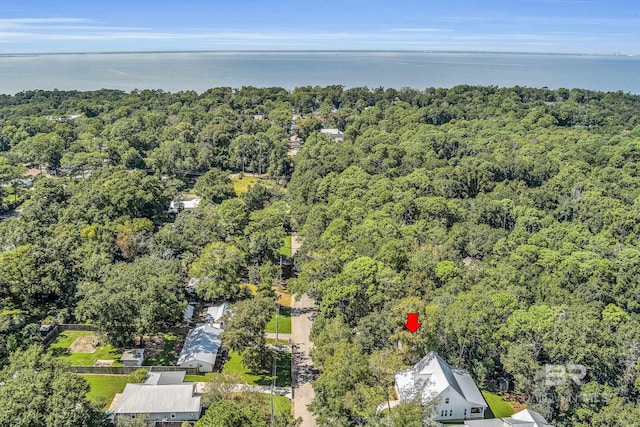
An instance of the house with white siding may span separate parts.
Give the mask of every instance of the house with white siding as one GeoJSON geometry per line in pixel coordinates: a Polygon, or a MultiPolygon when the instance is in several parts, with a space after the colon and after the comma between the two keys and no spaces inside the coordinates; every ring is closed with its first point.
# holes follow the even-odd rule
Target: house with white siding
{"type": "Polygon", "coordinates": [[[435,352],[430,352],[413,367],[405,371],[397,373],[395,377],[397,391],[400,401],[408,402],[420,399],[424,405],[434,405],[435,416],[434,420],[444,422],[461,422],[465,420],[482,419],[488,406],[473,379],[467,370],[451,366],[435,352]]]}

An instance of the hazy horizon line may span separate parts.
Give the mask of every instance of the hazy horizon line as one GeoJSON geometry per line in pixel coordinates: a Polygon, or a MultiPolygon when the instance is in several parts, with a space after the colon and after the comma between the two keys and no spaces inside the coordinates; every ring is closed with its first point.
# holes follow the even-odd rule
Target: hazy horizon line
{"type": "Polygon", "coordinates": [[[469,50],[441,49],[200,49],[196,50],[180,49],[172,49],[170,50],[130,50],[80,51],[56,51],[14,52],[0,53],[0,57],[32,56],[45,55],[90,55],[95,54],[99,55],[120,54],[141,54],[186,53],[346,53],[350,52],[359,53],[464,53],[487,54],[510,54],[533,55],[586,56],[629,57],[639,56],[638,52],[633,54],[616,52],[608,53],[561,52],[529,51],[469,50]]]}

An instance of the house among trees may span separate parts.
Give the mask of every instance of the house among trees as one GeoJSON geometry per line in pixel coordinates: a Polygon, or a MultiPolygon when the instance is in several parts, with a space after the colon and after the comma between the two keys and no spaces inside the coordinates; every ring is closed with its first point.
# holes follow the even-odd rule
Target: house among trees
{"type": "Polygon", "coordinates": [[[395,378],[398,395],[401,401],[408,402],[420,399],[424,405],[434,405],[435,421],[457,422],[472,419],[483,419],[485,410],[488,406],[484,398],[467,370],[453,367],[435,352],[430,352],[412,368],[396,374],[395,378]]]}
{"type": "Polygon", "coordinates": [[[342,132],[338,129],[332,128],[324,128],[320,130],[321,133],[331,135],[335,141],[342,141],[344,140],[344,136],[342,132]]]}
{"type": "Polygon", "coordinates": [[[474,427],[553,427],[552,425],[547,423],[546,419],[543,416],[536,412],[528,409],[525,409],[514,414],[510,417],[500,419],[474,420],[465,421],[465,426],[474,427]]]}
{"type": "Polygon", "coordinates": [[[224,329],[224,324],[222,320],[226,313],[229,305],[225,302],[213,306],[208,308],[205,315],[205,321],[215,328],[224,329]]]}
{"type": "Polygon", "coordinates": [[[179,372],[154,373],[142,384],[127,384],[122,394],[116,396],[112,405],[114,409],[110,411],[115,418],[132,419],[142,416],[148,416],[150,421],[170,422],[189,421],[197,421],[200,417],[202,408],[201,403],[201,397],[196,391],[196,383],[183,383],[185,371],[179,372]]]}
{"type": "Polygon", "coordinates": [[[175,200],[171,201],[168,211],[168,213],[172,214],[176,214],[186,209],[194,209],[198,207],[201,201],[201,198],[195,198],[191,200],[175,200]]]}
{"type": "Polygon", "coordinates": [[[196,368],[201,372],[212,372],[215,364],[218,352],[221,346],[221,339],[222,329],[215,327],[208,323],[199,325],[190,331],[186,339],[178,360],[177,365],[181,367],[190,368],[196,368]]]}

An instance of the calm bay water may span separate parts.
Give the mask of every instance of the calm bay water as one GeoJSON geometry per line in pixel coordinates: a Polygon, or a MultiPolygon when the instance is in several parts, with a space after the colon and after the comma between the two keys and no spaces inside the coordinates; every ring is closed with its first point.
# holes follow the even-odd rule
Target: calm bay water
{"type": "Polygon", "coordinates": [[[465,53],[371,52],[214,52],[184,53],[89,54],[71,55],[67,54],[18,56],[0,55],[0,93],[14,94],[21,91],[34,89],[87,90],[109,88],[129,91],[135,89],[161,89],[167,91],[194,90],[201,92],[212,87],[224,86],[239,87],[244,85],[263,86],[278,86],[291,89],[297,86],[339,84],[349,87],[361,86],[402,88],[449,87],[460,84],[480,85],[582,88],[609,91],[622,91],[640,94],[640,57],[465,53]]]}

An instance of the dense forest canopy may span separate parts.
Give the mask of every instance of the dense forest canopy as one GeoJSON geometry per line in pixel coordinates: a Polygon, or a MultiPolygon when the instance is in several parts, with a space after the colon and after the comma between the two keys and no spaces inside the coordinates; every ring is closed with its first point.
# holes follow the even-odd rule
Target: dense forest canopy
{"type": "MultiPolygon", "coordinates": [[[[0,96],[0,210],[8,212],[19,206],[19,216],[0,221],[0,359],[35,342],[33,323],[50,316],[91,321],[122,342],[178,321],[186,300],[181,284],[190,276],[203,280],[198,295],[206,300],[250,298],[241,282],[267,282],[285,234],[295,229],[304,243],[295,260],[296,277],[287,282],[292,291],[314,296],[319,308],[313,331],[315,366],[320,370],[313,409],[321,425],[384,425],[384,418],[423,417],[422,413],[406,407],[396,414],[377,414],[376,407],[387,399],[394,373],[435,349],[452,364],[467,368],[481,387],[489,387],[500,377],[510,379],[517,395],[559,425],[615,426],[640,417],[640,240],[640,95],[579,90],[456,86],[450,89],[346,89],[338,85],[329,87],[212,89],[203,93],[103,90],[90,92],[32,91],[0,96]],[[583,385],[546,386],[542,376],[546,364],[582,364],[588,369],[583,385]],[[239,198],[234,195],[228,173],[267,173],[278,185],[255,185],[239,198]],[[187,190],[202,197],[201,207],[168,217],[168,203],[187,190]],[[292,113],[302,145],[295,157],[288,156],[292,113]],[[408,312],[419,312],[423,327],[412,335],[402,327],[408,312]],[[43,170],[28,190],[24,174],[29,166],[43,170]],[[345,134],[342,140],[317,132],[321,128],[338,128],[345,134]]],[[[253,360],[260,361],[260,348],[251,348],[253,360]]],[[[233,342],[249,345],[241,335],[233,342]]]]}

